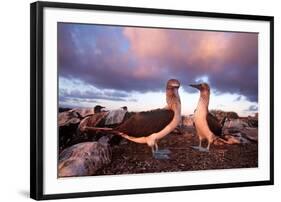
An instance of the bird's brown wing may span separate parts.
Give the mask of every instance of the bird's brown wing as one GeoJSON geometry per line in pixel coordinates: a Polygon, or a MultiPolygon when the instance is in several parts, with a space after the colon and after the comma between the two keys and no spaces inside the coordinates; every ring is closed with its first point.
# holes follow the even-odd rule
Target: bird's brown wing
{"type": "Polygon", "coordinates": [[[135,113],[131,115],[129,119],[119,126],[113,129],[122,132],[130,136],[135,137],[140,137],[147,136],[153,133],[159,132],[160,131],[171,122],[174,116],[174,112],[171,110],[161,109],[157,109],[157,110],[135,113]]]}
{"type": "Polygon", "coordinates": [[[208,113],[207,118],[208,125],[210,129],[213,133],[214,135],[218,136],[222,136],[222,126],[219,121],[215,116],[210,113],[208,113]]]}

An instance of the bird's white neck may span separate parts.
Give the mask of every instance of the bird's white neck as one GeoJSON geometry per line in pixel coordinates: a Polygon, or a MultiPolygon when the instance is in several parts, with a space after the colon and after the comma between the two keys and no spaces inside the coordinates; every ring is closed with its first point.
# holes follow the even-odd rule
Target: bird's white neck
{"type": "Polygon", "coordinates": [[[203,114],[207,114],[208,112],[208,108],[210,96],[210,93],[207,91],[202,91],[201,93],[200,91],[200,96],[196,110],[197,113],[203,114]]]}
{"type": "Polygon", "coordinates": [[[178,89],[167,89],[166,92],[166,96],[167,108],[173,110],[174,112],[177,111],[179,113],[181,113],[181,102],[180,97],[178,93],[178,89]]]}

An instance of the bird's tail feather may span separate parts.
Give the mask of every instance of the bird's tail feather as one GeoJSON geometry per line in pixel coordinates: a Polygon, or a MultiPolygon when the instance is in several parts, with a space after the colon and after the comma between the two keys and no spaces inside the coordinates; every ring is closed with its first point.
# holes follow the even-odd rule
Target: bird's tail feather
{"type": "Polygon", "coordinates": [[[131,141],[138,143],[142,143],[143,144],[147,143],[147,138],[145,137],[132,137],[127,135],[123,135],[121,136],[131,141]]]}
{"type": "Polygon", "coordinates": [[[108,128],[92,127],[85,127],[85,131],[90,132],[108,132],[113,135],[118,135],[123,137],[124,138],[137,143],[147,143],[147,141],[146,137],[133,137],[119,131],[117,131],[112,128],[108,128]]]}

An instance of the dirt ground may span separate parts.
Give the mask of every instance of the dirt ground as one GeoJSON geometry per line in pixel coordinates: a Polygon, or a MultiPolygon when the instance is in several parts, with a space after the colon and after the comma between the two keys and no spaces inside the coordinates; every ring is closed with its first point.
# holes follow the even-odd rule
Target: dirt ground
{"type": "Polygon", "coordinates": [[[253,142],[246,144],[238,144],[230,145],[226,144],[220,145],[211,145],[210,152],[200,152],[190,147],[198,145],[198,138],[190,133],[188,134],[171,134],[159,141],[159,149],[168,149],[172,152],[169,155],[170,159],[163,159],[159,160],[152,157],[151,149],[146,144],[139,144],[125,140],[122,140],[121,144],[117,145],[112,148],[112,162],[102,169],[98,171],[95,175],[105,175],[128,174],[145,173],[164,172],[187,171],[201,170],[218,169],[243,168],[258,167],[258,144],[253,142]]]}

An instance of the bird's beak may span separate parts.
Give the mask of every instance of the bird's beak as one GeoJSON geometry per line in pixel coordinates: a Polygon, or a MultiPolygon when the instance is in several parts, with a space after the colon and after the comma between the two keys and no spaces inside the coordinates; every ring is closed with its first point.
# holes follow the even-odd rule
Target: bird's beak
{"type": "Polygon", "coordinates": [[[202,85],[198,84],[191,84],[188,86],[190,86],[199,90],[200,90],[200,86],[202,85]]]}

